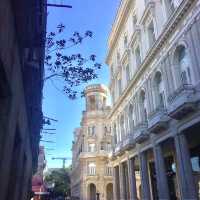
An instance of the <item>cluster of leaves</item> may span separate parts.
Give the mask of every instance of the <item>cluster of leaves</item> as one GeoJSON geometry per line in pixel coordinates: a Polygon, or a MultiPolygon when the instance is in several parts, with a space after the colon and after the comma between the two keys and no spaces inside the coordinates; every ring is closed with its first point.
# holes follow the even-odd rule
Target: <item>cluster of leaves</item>
{"type": "Polygon", "coordinates": [[[90,31],[86,31],[83,35],[78,32],[74,32],[72,36],[68,39],[63,39],[61,34],[65,31],[65,27],[62,23],[57,27],[56,32],[51,32],[47,34],[46,43],[46,50],[45,63],[48,67],[49,73],[48,77],[45,78],[45,80],[51,79],[55,77],[61,78],[64,82],[63,90],[67,95],[71,99],[75,99],[78,93],[76,87],[82,84],[97,78],[97,70],[101,69],[101,64],[96,62],[96,55],[92,54],[88,57],[83,57],[81,53],[73,54],[68,55],[68,49],[80,44],[87,38],[92,38],[94,34],[90,31]]]}
{"type": "Polygon", "coordinates": [[[54,170],[49,174],[45,177],[45,180],[46,184],[50,184],[53,183],[55,184],[52,192],[54,197],[62,196],[66,196],[66,194],[70,194],[70,181],[69,170],[71,169],[65,169],[61,168],[63,169],[56,169],[54,170]]]}

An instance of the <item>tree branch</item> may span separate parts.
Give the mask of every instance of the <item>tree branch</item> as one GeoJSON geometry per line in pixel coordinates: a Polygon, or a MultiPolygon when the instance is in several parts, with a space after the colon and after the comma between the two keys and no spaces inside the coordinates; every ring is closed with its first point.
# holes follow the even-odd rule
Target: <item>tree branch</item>
{"type": "Polygon", "coordinates": [[[47,81],[47,80],[52,78],[56,76],[65,77],[63,75],[55,73],[56,74],[52,74],[44,78],[43,81],[47,81]]]}

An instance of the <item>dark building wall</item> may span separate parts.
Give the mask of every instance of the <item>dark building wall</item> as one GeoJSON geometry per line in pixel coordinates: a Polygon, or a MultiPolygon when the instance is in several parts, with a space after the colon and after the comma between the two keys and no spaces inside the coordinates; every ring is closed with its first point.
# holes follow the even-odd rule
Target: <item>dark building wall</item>
{"type": "Polygon", "coordinates": [[[42,111],[41,107],[43,80],[43,65],[44,49],[46,18],[45,0],[24,1],[26,0],[2,0],[0,8],[0,94],[0,178],[0,188],[1,200],[18,200],[28,199],[28,194],[31,190],[31,180],[33,172],[36,170],[39,147],[40,131],[42,124],[42,111]]]}

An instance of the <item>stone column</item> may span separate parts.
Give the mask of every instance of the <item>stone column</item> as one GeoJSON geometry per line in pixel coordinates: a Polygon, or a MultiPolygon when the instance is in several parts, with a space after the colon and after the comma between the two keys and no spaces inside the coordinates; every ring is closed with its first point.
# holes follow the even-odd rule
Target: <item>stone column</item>
{"type": "Polygon", "coordinates": [[[113,170],[113,196],[114,200],[117,200],[117,184],[116,171],[116,167],[114,167],[113,170]]]}
{"type": "Polygon", "coordinates": [[[116,171],[118,171],[117,167],[114,167],[114,182],[113,186],[114,184],[113,190],[114,188],[113,194],[114,192],[114,200],[119,200],[120,196],[119,198],[120,194],[120,191],[118,187],[119,183],[119,178],[118,180],[119,176],[118,178],[118,172],[116,171]]]}
{"type": "Polygon", "coordinates": [[[159,199],[170,200],[169,194],[169,190],[167,180],[165,165],[161,147],[160,145],[155,145],[153,149],[154,152],[155,162],[156,173],[157,187],[159,199]]]}
{"type": "Polygon", "coordinates": [[[139,156],[140,164],[141,180],[142,197],[142,200],[150,200],[151,198],[150,190],[149,177],[148,168],[147,157],[145,153],[143,152],[144,153],[140,153],[139,156]]]}
{"type": "Polygon", "coordinates": [[[181,199],[187,200],[186,199],[196,200],[198,199],[197,194],[197,192],[195,188],[195,185],[193,177],[192,168],[190,159],[190,155],[187,142],[184,134],[179,134],[181,135],[176,135],[174,139],[175,141],[176,157],[177,169],[179,185],[181,197],[181,199]]]}
{"type": "Polygon", "coordinates": [[[129,183],[130,199],[131,200],[137,200],[137,196],[136,181],[135,172],[133,160],[131,159],[129,159],[128,162],[128,167],[129,183]]]}
{"type": "Polygon", "coordinates": [[[124,164],[120,163],[119,168],[119,177],[120,181],[119,179],[120,185],[120,200],[125,200],[125,187],[124,189],[125,183],[124,179],[125,179],[123,171],[123,165],[124,164]]]}

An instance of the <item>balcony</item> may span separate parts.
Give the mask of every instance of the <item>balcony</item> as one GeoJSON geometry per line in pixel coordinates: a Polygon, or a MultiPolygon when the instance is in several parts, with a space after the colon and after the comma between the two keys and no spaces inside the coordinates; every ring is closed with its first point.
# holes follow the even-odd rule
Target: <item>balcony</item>
{"type": "Polygon", "coordinates": [[[83,113],[83,117],[84,119],[88,119],[97,117],[101,117],[102,115],[102,117],[106,115],[106,111],[110,111],[109,110],[108,108],[99,110],[86,111],[88,112],[84,111],[83,113]]]}
{"type": "Polygon", "coordinates": [[[112,177],[113,175],[113,171],[112,167],[105,167],[104,174],[104,176],[108,177],[112,177]]]}
{"type": "Polygon", "coordinates": [[[128,150],[129,150],[135,146],[135,144],[133,134],[130,134],[126,135],[122,141],[121,148],[123,151],[128,150]]]}
{"type": "Polygon", "coordinates": [[[169,95],[168,101],[169,105],[168,110],[168,115],[172,118],[177,120],[181,120],[182,119],[187,115],[195,111],[196,107],[196,103],[197,101],[200,97],[199,92],[197,92],[195,88],[191,85],[184,85],[178,89],[170,96],[169,95]]]}
{"type": "Polygon", "coordinates": [[[148,130],[148,131],[152,133],[156,133],[156,134],[161,132],[167,129],[169,118],[167,114],[166,108],[165,110],[163,106],[162,108],[161,106],[159,107],[149,115],[148,130]]]}
{"type": "Polygon", "coordinates": [[[148,122],[144,122],[139,124],[133,129],[134,134],[134,138],[135,142],[140,144],[145,141],[149,138],[149,133],[147,131],[147,126],[148,128],[147,123],[148,122]]]}
{"type": "Polygon", "coordinates": [[[108,157],[109,153],[108,151],[102,150],[98,150],[100,151],[91,152],[87,151],[83,152],[80,153],[79,158],[82,159],[88,158],[103,157],[108,157]]]}
{"type": "Polygon", "coordinates": [[[114,156],[115,156],[119,155],[123,153],[122,149],[123,145],[122,141],[121,141],[117,143],[114,149],[114,156]]]}
{"type": "Polygon", "coordinates": [[[96,140],[97,139],[97,135],[95,134],[89,134],[87,135],[86,136],[87,140],[96,140]]]}

